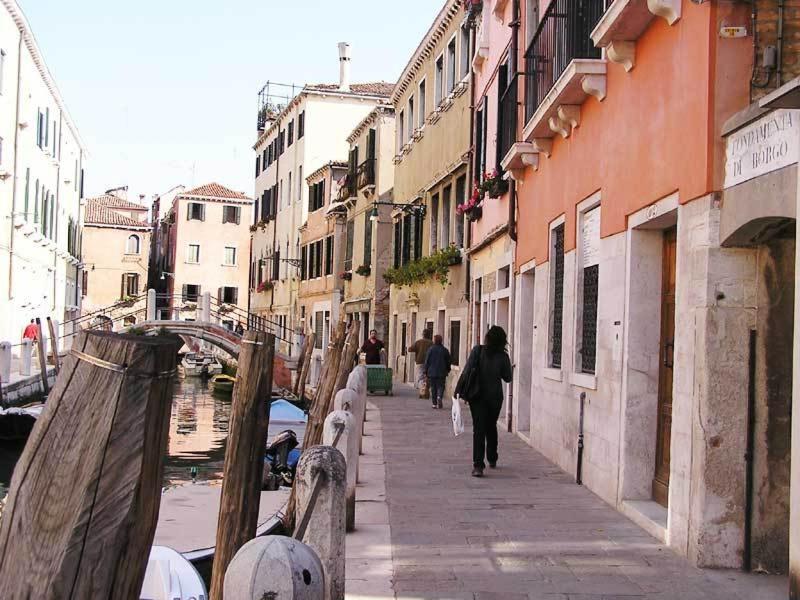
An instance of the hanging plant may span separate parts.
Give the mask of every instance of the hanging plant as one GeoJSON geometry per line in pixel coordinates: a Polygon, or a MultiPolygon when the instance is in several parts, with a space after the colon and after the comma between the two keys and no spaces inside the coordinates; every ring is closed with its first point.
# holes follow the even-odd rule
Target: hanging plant
{"type": "Polygon", "coordinates": [[[473,191],[468,201],[462,204],[457,205],[456,209],[457,215],[466,215],[470,221],[474,221],[480,218],[482,214],[481,204],[485,196],[485,192],[480,184],[476,182],[473,187],[473,191]]]}
{"type": "Polygon", "coordinates": [[[391,285],[395,285],[399,287],[419,285],[432,280],[437,281],[444,287],[449,284],[449,267],[462,263],[461,251],[452,244],[429,255],[410,262],[400,267],[388,269],[384,275],[385,281],[391,285]]]}
{"type": "Polygon", "coordinates": [[[509,185],[507,180],[503,178],[503,173],[496,169],[491,172],[486,172],[481,188],[483,192],[491,198],[498,198],[505,194],[509,190],[509,185]]]}

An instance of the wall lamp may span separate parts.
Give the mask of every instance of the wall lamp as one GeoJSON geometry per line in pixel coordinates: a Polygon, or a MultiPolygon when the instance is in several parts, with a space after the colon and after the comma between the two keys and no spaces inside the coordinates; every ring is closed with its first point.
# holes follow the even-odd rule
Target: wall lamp
{"type": "Polygon", "coordinates": [[[377,221],[379,217],[378,206],[389,206],[401,209],[404,214],[410,214],[424,218],[426,214],[426,206],[419,204],[402,204],[386,202],[376,202],[371,203],[373,204],[370,216],[371,221],[377,221]]]}

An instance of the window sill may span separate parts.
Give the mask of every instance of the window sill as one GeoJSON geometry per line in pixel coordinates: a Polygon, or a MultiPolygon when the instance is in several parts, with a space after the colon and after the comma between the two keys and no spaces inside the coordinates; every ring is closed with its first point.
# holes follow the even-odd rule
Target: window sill
{"type": "Polygon", "coordinates": [[[597,387],[597,379],[596,375],[585,373],[572,373],[570,379],[570,383],[574,386],[596,391],[597,387]]]}
{"type": "Polygon", "coordinates": [[[231,267],[231,268],[239,266],[236,264],[221,264],[222,267],[231,267]]]}
{"type": "Polygon", "coordinates": [[[544,378],[550,380],[559,382],[563,382],[563,373],[561,369],[551,368],[545,368],[542,372],[544,378]]]}
{"type": "Polygon", "coordinates": [[[198,265],[201,263],[197,262],[185,261],[184,264],[191,265],[198,265]]]}

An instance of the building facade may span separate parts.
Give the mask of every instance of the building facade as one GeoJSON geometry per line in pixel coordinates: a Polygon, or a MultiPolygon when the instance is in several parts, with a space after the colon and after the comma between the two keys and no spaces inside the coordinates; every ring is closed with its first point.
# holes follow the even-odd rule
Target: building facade
{"type": "Polygon", "coordinates": [[[583,439],[582,478],[586,486],[697,565],[786,572],[788,562],[790,363],[795,245],[794,232],[796,165],[778,160],[770,138],[792,127],[794,117],[749,106],[762,82],[763,50],[753,53],[754,38],[727,35],[729,26],[751,27],[750,8],[739,5],[662,1],[640,5],[572,0],[536,1],[520,2],[518,124],[514,142],[500,162],[516,181],[515,335],[514,432],[566,471],[577,469],[579,435],[583,439]],[[766,333],[780,327],[785,336],[766,333]],[[779,166],[765,170],[762,161],[779,166]]]}
{"type": "Polygon", "coordinates": [[[50,317],[61,322],[78,317],[80,312],[81,205],[85,151],[83,143],[41,53],[29,24],[15,0],[3,0],[0,6],[0,202],[4,223],[0,230],[0,294],[7,308],[0,317],[0,339],[17,340],[29,319],[50,317]]]}
{"type": "Polygon", "coordinates": [[[256,314],[278,324],[281,338],[296,340],[293,344],[281,342],[278,350],[288,354],[299,353],[300,325],[299,294],[300,228],[308,219],[308,190],[306,178],[334,158],[346,156],[348,148],[346,138],[352,130],[378,103],[389,95],[393,85],[384,83],[351,84],[349,46],[340,43],[340,83],[307,85],[283,106],[263,105],[259,117],[259,136],[254,148],[256,155],[256,173],[255,186],[256,208],[252,229],[253,260],[264,266],[266,272],[261,276],[272,282],[270,292],[254,294],[250,309],[256,314]]]}
{"type": "Polygon", "coordinates": [[[389,299],[390,287],[383,276],[393,264],[393,224],[391,216],[393,203],[395,128],[394,107],[380,104],[352,131],[347,140],[350,145],[347,175],[339,196],[346,206],[344,262],[342,274],[344,291],[344,312],[348,318],[361,320],[361,341],[368,339],[370,330],[375,329],[380,340],[388,340],[389,328],[389,299]]]}
{"type": "Polygon", "coordinates": [[[453,380],[466,359],[469,306],[469,289],[466,265],[462,261],[466,233],[465,218],[456,208],[467,201],[470,155],[470,99],[471,27],[465,19],[461,1],[447,1],[402,73],[391,99],[395,109],[396,132],[394,190],[394,202],[401,205],[392,211],[394,231],[394,253],[392,267],[387,273],[391,284],[390,311],[389,362],[398,381],[412,381],[414,358],[407,349],[427,328],[442,336],[453,357],[453,380]]]}
{"type": "MultiPolygon", "coordinates": [[[[332,326],[339,319],[342,296],[343,280],[338,276],[342,271],[342,246],[344,238],[344,225],[338,201],[340,182],[347,174],[347,163],[343,161],[333,161],[309,175],[306,181],[308,188],[308,215],[306,223],[300,227],[300,280],[298,298],[300,314],[300,328],[305,335],[315,331],[315,344],[312,350],[311,368],[308,381],[313,387],[317,384],[330,338],[332,326]]],[[[269,280],[255,281],[257,291],[272,284],[269,280]]]]}
{"type": "Polygon", "coordinates": [[[84,218],[83,257],[84,267],[82,281],[83,306],[84,312],[93,312],[117,305],[119,309],[106,311],[103,317],[115,320],[116,314],[129,316],[125,321],[113,322],[115,328],[134,324],[145,319],[146,296],[151,227],[148,221],[148,208],[128,201],[112,193],[86,200],[84,218]]]}
{"type": "MultiPolygon", "coordinates": [[[[245,195],[215,183],[211,183],[177,194],[167,215],[169,259],[164,277],[169,281],[169,307],[159,317],[186,320],[199,320],[198,301],[203,294],[210,293],[212,300],[211,312],[219,313],[223,325],[233,330],[242,319],[235,315],[228,319],[223,316],[228,307],[236,307],[238,316],[247,311],[248,299],[250,256],[250,224],[252,220],[253,201],[245,195]]],[[[244,328],[248,323],[241,323],[244,328]]]]}
{"type": "MultiPolygon", "coordinates": [[[[498,325],[506,331],[512,353],[514,338],[514,280],[513,276],[515,223],[514,199],[516,194],[515,182],[500,164],[516,135],[516,115],[518,111],[516,47],[513,8],[514,2],[492,3],[481,12],[472,11],[467,15],[475,30],[475,49],[472,61],[474,78],[473,93],[473,181],[469,192],[470,196],[463,210],[470,224],[469,251],[471,298],[470,346],[481,343],[483,336],[490,326],[498,325]]],[[[507,419],[513,412],[513,402],[505,402],[507,419]]]]}

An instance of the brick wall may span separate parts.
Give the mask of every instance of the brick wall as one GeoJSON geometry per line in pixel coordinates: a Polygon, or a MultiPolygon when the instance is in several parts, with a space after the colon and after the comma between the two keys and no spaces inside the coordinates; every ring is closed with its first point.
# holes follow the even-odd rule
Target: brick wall
{"type": "MultiPolygon", "coordinates": [[[[751,85],[751,99],[756,100],[778,87],[778,78],[776,72],[768,73],[765,69],[761,68],[764,48],[768,46],[777,46],[778,42],[779,16],[779,0],[756,0],[757,20],[756,27],[757,45],[756,68],[754,72],[754,78],[755,84],[751,85]],[[766,82],[766,87],[760,88],[757,84],[764,85],[766,82]]],[[[783,28],[783,42],[782,57],[780,64],[781,83],[785,83],[796,77],[800,76],[800,0],[789,0],[784,3],[783,28]]]]}

